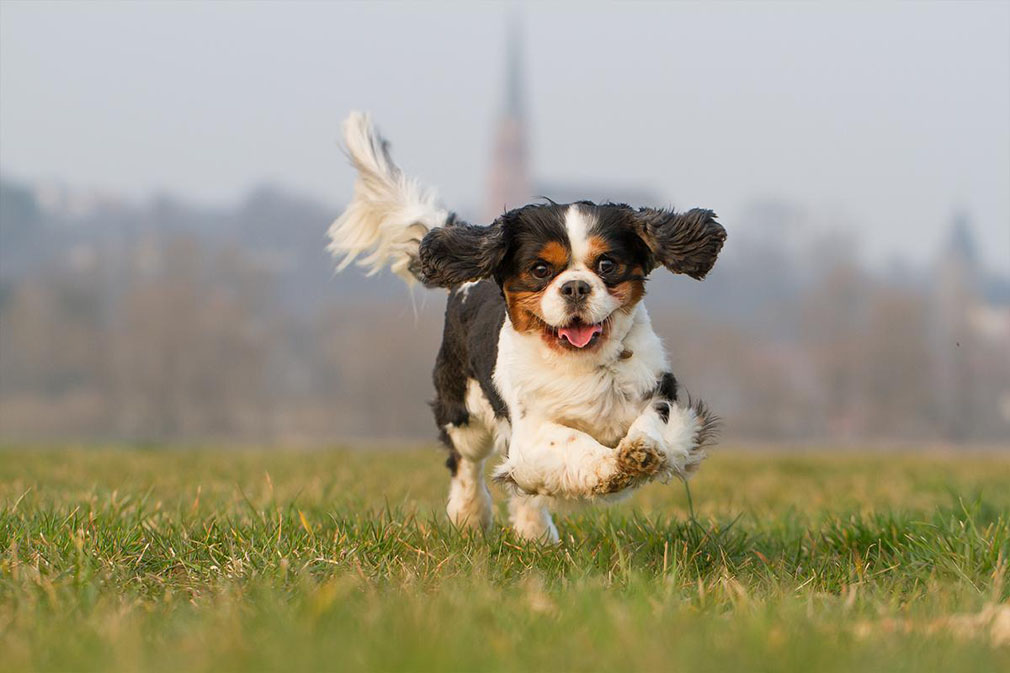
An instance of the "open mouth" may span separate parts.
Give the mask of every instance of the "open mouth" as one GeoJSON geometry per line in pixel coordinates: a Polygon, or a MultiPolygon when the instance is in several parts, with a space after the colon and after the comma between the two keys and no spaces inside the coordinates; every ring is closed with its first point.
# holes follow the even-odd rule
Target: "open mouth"
{"type": "Polygon", "coordinates": [[[587,323],[576,317],[572,322],[567,325],[556,328],[549,328],[547,334],[561,345],[568,348],[583,349],[594,343],[598,342],[604,330],[604,323],[587,323]]]}

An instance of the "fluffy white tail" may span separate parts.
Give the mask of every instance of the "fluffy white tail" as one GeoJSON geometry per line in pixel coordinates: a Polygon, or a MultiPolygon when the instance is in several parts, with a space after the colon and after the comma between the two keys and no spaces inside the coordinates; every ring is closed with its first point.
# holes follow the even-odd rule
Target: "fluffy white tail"
{"type": "Polygon", "coordinates": [[[338,261],[338,272],[355,261],[373,274],[387,266],[410,284],[418,278],[417,254],[421,240],[427,232],[446,223],[450,213],[436,205],[436,195],[405,176],[389,155],[389,143],[375,131],[368,114],[353,111],[343,125],[347,152],[358,173],[352,200],[343,214],[336,219],[328,230],[330,241],[328,249],[338,261]]]}

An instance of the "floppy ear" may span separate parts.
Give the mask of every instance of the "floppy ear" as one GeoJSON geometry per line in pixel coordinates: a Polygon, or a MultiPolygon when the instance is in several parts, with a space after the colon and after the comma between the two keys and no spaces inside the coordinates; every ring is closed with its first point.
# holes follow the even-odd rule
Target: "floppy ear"
{"type": "Polygon", "coordinates": [[[419,251],[420,273],[422,281],[427,287],[453,287],[463,283],[492,277],[504,258],[506,247],[503,229],[500,220],[489,226],[476,226],[463,222],[451,220],[446,226],[435,228],[425,235],[421,242],[419,251]]]}
{"type": "Polygon", "coordinates": [[[696,208],[680,215],[668,210],[642,208],[635,213],[641,236],[651,250],[655,259],[673,272],[684,274],[700,280],[711,270],[726,238],[726,231],[716,220],[716,214],[710,210],[696,208]]]}

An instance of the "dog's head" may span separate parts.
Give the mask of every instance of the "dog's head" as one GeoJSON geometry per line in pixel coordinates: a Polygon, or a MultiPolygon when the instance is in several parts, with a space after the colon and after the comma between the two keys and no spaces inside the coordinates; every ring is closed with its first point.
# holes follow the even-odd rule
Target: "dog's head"
{"type": "Polygon", "coordinates": [[[647,275],[658,265],[701,280],[712,267],[727,235],[710,210],[695,209],[683,214],[654,209],[635,209],[624,205],[581,202],[567,205],[531,205],[507,212],[488,227],[457,223],[432,230],[424,238],[418,251],[422,277],[428,286],[451,287],[470,281],[493,278],[502,290],[513,327],[520,332],[539,332],[550,346],[567,351],[591,350],[606,339],[610,318],[618,312],[630,312],[642,298],[647,275]]]}

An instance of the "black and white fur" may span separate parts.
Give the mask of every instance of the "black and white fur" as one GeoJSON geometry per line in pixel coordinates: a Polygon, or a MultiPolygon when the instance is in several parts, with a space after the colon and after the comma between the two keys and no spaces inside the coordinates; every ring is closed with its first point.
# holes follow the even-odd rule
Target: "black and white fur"
{"type": "Polygon", "coordinates": [[[647,274],[659,266],[700,279],[712,268],[726,235],[710,211],[696,209],[687,213],[590,203],[532,205],[509,211],[489,226],[468,225],[437,205],[434,195],[403,175],[390,157],[388,143],[376,133],[366,115],[354,112],[345,123],[346,147],[358,174],[353,201],[329,229],[330,249],[343,268],[356,260],[373,272],[388,267],[408,281],[449,289],[444,332],[434,371],[436,398],[432,404],[452,475],[447,512],[458,526],[486,527],[492,524],[492,501],[484,477],[484,462],[495,451],[504,458],[493,473],[512,493],[508,514],[520,537],[555,542],[559,537],[547,508],[552,499],[606,498],[628,492],[651,479],[690,476],[702,461],[715,421],[702,404],[679,403],[677,384],[641,299],[647,274]]]}

